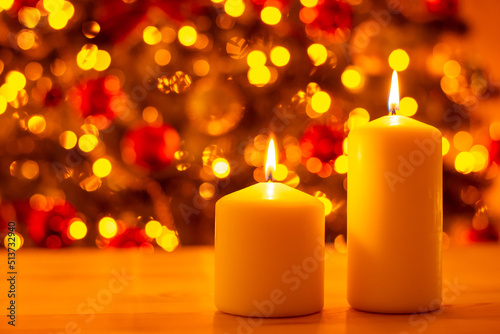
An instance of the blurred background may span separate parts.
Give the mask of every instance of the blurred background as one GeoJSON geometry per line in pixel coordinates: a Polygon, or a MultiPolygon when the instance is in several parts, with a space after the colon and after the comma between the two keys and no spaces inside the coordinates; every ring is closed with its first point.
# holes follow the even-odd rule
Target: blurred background
{"type": "Polygon", "coordinates": [[[500,82],[500,45],[495,39],[500,33],[498,1],[446,0],[205,0],[167,1],[145,0],[67,1],[63,0],[0,0],[0,238],[6,242],[9,221],[16,222],[17,247],[65,248],[70,247],[139,247],[145,251],[172,251],[181,246],[214,243],[214,205],[220,197],[264,179],[263,160],[270,132],[275,134],[280,155],[275,179],[319,198],[325,205],[327,239],[341,252],[345,252],[346,212],[347,135],[353,128],[385,114],[392,70],[399,71],[401,102],[399,113],[435,126],[443,132],[444,186],[444,247],[498,241],[500,180],[500,115],[498,111],[500,82]]]}

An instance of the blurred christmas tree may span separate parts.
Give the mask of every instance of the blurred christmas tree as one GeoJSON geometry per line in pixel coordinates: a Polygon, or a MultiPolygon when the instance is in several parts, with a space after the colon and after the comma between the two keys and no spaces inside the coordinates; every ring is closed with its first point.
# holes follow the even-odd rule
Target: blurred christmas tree
{"type": "Polygon", "coordinates": [[[500,154],[500,125],[483,123],[474,113],[480,101],[495,94],[494,85],[469,52],[459,49],[459,40],[468,30],[457,15],[459,0],[300,0],[203,0],[199,1],[113,0],[102,1],[28,0],[1,0],[0,99],[1,202],[0,211],[0,233],[6,233],[8,220],[16,221],[19,238],[29,245],[53,248],[75,245],[130,247],[136,245],[150,251],[156,243],[169,252],[180,244],[213,243],[214,207],[218,197],[264,179],[263,158],[270,132],[275,133],[281,153],[276,179],[316,196],[325,203],[328,239],[343,249],[346,220],[345,213],[348,131],[385,114],[391,70],[400,71],[401,95],[400,113],[436,126],[443,131],[445,228],[457,242],[498,240],[496,229],[481,196],[497,173],[500,154]],[[485,129],[488,134],[474,139],[470,127],[485,129]]]}

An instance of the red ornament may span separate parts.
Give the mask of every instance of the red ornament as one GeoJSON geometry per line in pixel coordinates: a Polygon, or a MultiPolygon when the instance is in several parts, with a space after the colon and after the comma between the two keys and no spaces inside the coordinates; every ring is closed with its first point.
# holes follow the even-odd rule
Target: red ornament
{"type": "Polygon", "coordinates": [[[21,8],[26,7],[36,7],[36,5],[38,2],[38,0],[14,0],[12,6],[9,10],[9,11],[13,11],[16,13],[18,13],[21,8]]]}
{"type": "Polygon", "coordinates": [[[192,0],[176,1],[148,0],[134,1],[112,0],[106,0],[103,6],[99,6],[99,11],[96,19],[101,27],[101,31],[96,38],[96,42],[101,43],[110,43],[115,44],[123,41],[145,21],[148,21],[147,15],[149,10],[154,8],[160,10],[171,20],[180,24],[186,21],[189,17],[198,16],[204,14],[206,15],[210,8],[201,6],[199,1],[192,0]]]}
{"type": "Polygon", "coordinates": [[[343,141],[345,137],[344,131],[340,130],[342,129],[339,125],[338,129],[330,126],[322,125],[314,125],[308,127],[305,131],[300,140],[300,145],[303,157],[307,159],[312,157],[316,157],[324,163],[332,162],[339,156],[343,154],[343,141]]]}
{"type": "Polygon", "coordinates": [[[113,76],[107,76],[85,82],[77,88],[72,97],[73,102],[80,112],[83,117],[94,116],[100,118],[105,118],[105,120],[110,121],[114,119],[122,110],[124,106],[124,96],[121,90],[119,79],[113,76]]]}
{"type": "Polygon", "coordinates": [[[110,247],[128,248],[133,247],[139,247],[145,243],[147,243],[149,240],[143,230],[137,227],[129,228],[122,233],[116,236],[110,241],[109,246],[110,247]]]}
{"type": "Polygon", "coordinates": [[[490,162],[494,162],[498,164],[500,164],[500,141],[492,140],[489,149],[489,156],[490,162]]]}
{"type": "Polygon", "coordinates": [[[490,163],[496,163],[497,165],[500,164],[500,141],[498,140],[492,140],[488,149],[489,156],[490,160],[490,163]]]}
{"type": "Polygon", "coordinates": [[[128,163],[132,163],[145,169],[152,171],[159,171],[167,167],[172,161],[174,157],[174,153],[179,149],[180,139],[178,132],[171,126],[166,124],[158,126],[148,125],[128,132],[124,137],[122,141],[122,156],[124,161],[128,163]]]}
{"type": "Polygon", "coordinates": [[[470,241],[475,242],[498,242],[499,238],[499,236],[498,232],[495,228],[495,227],[490,224],[485,228],[480,230],[473,229],[469,230],[468,235],[470,241]]]}
{"type": "Polygon", "coordinates": [[[47,92],[44,99],[44,105],[48,107],[52,107],[57,105],[62,101],[63,97],[63,95],[62,91],[59,86],[55,86],[47,92]]]}
{"type": "Polygon", "coordinates": [[[324,0],[319,2],[316,8],[318,14],[315,19],[311,22],[311,26],[328,33],[335,33],[337,29],[350,29],[352,26],[352,15],[353,11],[351,6],[347,3],[341,0],[324,0]]]}
{"type": "Polygon", "coordinates": [[[446,16],[450,17],[456,15],[458,10],[458,0],[426,0],[427,8],[430,13],[436,14],[442,16],[446,16]]]}
{"type": "Polygon", "coordinates": [[[281,9],[282,8],[286,6],[290,3],[290,0],[253,0],[251,1],[255,8],[262,9],[263,7],[270,6],[276,7],[281,9]]]}
{"type": "Polygon", "coordinates": [[[64,201],[55,204],[52,208],[45,210],[30,209],[27,221],[28,234],[32,241],[38,246],[52,248],[59,248],[62,246],[67,246],[73,242],[67,235],[69,224],[72,219],[76,217],[76,210],[72,205],[64,201]]]}

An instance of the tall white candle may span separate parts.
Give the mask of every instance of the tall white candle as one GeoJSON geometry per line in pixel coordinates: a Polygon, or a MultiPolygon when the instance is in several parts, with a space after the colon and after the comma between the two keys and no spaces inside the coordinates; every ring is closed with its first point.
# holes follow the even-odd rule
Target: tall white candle
{"type": "Polygon", "coordinates": [[[349,135],[348,169],[348,220],[347,224],[348,252],[348,278],[347,297],[351,306],[361,310],[385,313],[401,313],[424,312],[439,308],[441,303],[441,248],[442,226],[442,160],[441,133],[436,128],[404,116],[395,115],[399,101],[396,72],[394,72],[389,106],[390,114],[354,129],[349,135]]]}

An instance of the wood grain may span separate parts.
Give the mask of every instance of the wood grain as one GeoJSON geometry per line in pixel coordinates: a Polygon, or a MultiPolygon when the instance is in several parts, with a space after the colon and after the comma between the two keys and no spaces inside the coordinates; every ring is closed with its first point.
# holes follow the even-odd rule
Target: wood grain
{"type": "MultiPolygon", "coordinates": [[[[218,313],[213,304],[213,249],[209,247],[188,247],[169,253],[157,250],[151,255],[135,250],[72,249],[55,251],[45,250],[22,249],[17,253],[18,277],[18,314],[16,327],[7,326],[7,317],[2,317],[0,333],[199,333],[293,333],[391,333],[398,334],[423,333],[500,333],[500,247],[496,245],[482,245],[465,248],[452,248],[444,251],[443,269],[444,275],[444,307],[437,312],[417,315],[384,315],[359,312],[350,308],[345,299],[346,274],[346,256],[329,248],[326,263],[325,307],[323,312],[305,317],[270,319],[250,319],[218,313]]],[[[6,279],[1,279],[1,309],[6,310],[8,300],[6,279]]]]}

